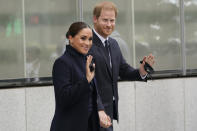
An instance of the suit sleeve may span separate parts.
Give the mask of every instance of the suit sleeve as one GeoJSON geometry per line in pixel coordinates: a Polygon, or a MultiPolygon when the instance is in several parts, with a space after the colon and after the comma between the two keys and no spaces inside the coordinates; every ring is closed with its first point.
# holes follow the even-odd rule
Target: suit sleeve
{"type": "MultiPolygon", "coordinates": [[[[146,81],[146,79],[143,80],[141,76],[140,77],[139,69],[136,69],[130,66],[125,60],[122,55],[121,50],[120,52],[120,56],[119,54],[120,57],[120,61],[119,74],[121,80],[126,80],[137,81],[135,80],[140,81],[146,81]]],[[[118,45],[119,51],[120,49],[118,45]]]]}
{"type": "Polygon", "coordinates": [[[98,111],[103,110],[105,109],[103,105],[99,94],[97,94],[97,107],[98,111]]]}
{"type": "Polygon", "coordinates": [[[104,110],[104,107],[99,93],[98,90],[96,78],[94,78],[93,81],[96,89],[97,95],[97,109],[98,111],[103,110],[104,110]]]}
{"type": "Polygon", "coordinates": [[[81,80],[74,82],[72,82],[72,69],[70,65],[69,67],[69,64],[65,62],[60,59],[59,59],[57,60],[56,60],[53,67],[53,71],[52,75],[53,77],[53,81],[55,92],[56,103],[61,105],[62,106],[66,108],[67,107],[71,106],[77,102],[80,101],[81,98],[89,92],[90,88],[89,89],[89,84],[86,78],[86,77],[81,79],[81,80]],[[73,83],[75,84],[72,84],[73,83]]]}

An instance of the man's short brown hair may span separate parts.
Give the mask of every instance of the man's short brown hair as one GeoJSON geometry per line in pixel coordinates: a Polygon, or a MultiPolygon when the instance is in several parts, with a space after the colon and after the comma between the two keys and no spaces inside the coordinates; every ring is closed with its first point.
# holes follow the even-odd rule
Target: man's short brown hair
{"type": "Polygon", "coordinates": [[[117,13],[118,13],[116,5],[112,2],[109,1],[105,1],[97,4],[96,5],[94,8],[93,12],[93,16],[96,16],[97,19],[100,15],[103,8],[104,11],[105,10],[114,10],[115,13],[115,17],[117,17],[117,13]]]}

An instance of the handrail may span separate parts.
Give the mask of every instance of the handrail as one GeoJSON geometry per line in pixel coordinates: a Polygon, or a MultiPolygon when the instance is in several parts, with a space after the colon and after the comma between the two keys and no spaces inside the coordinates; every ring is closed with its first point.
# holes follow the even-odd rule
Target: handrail
{"type": "MultiPolygon", "coordinates": [[[[52,81],[52,77],[41,77],[36,79],[34,78],[26,78],[12,79],[8,79],[0,80],[0,89],[11,88],[31,87],[42,86],[51,86],[53,85],[52,81]]],[[[186,75],[183,76],[182,74],[182,70],[169,70],[155,71],[154,74],[150,75],[152,76],[147,79],[150,80],[165,79],[180,78],[193,77],[197,77],[197,69],[189,69],[186,71],[186,75]]],[[[123,80],[119,79],[120,82],[123,80]]]]}

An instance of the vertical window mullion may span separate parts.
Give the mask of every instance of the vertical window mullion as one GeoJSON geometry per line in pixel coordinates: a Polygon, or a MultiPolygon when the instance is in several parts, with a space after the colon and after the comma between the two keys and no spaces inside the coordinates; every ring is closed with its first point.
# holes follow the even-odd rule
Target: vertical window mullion
{"type": "Polygon", "coordinates": [[[79,19],[81,21],[83,21],[83,0],[78,0],[78,5],[79,19]]]}
{"type": "Polygon", "coordinates": [[[185,36],[185,27],[184,12],[184,0],[180,0],[179,3],[180,1],[180,30],[181,44],[181,52],[182,66],[182,75],[184,75],[185,77],[186,73],[186,68],[187,70],[186,63],[186,51],[185,36]]]}

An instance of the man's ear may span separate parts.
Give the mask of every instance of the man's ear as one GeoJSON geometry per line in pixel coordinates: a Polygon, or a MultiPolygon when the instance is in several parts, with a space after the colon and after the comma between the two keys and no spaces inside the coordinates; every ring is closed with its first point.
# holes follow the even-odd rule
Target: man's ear
{"type": "Polygon", "coordinates": [[[98,18],[95,16],[93,16],[93,23],[96,23],[98,18]]]}

